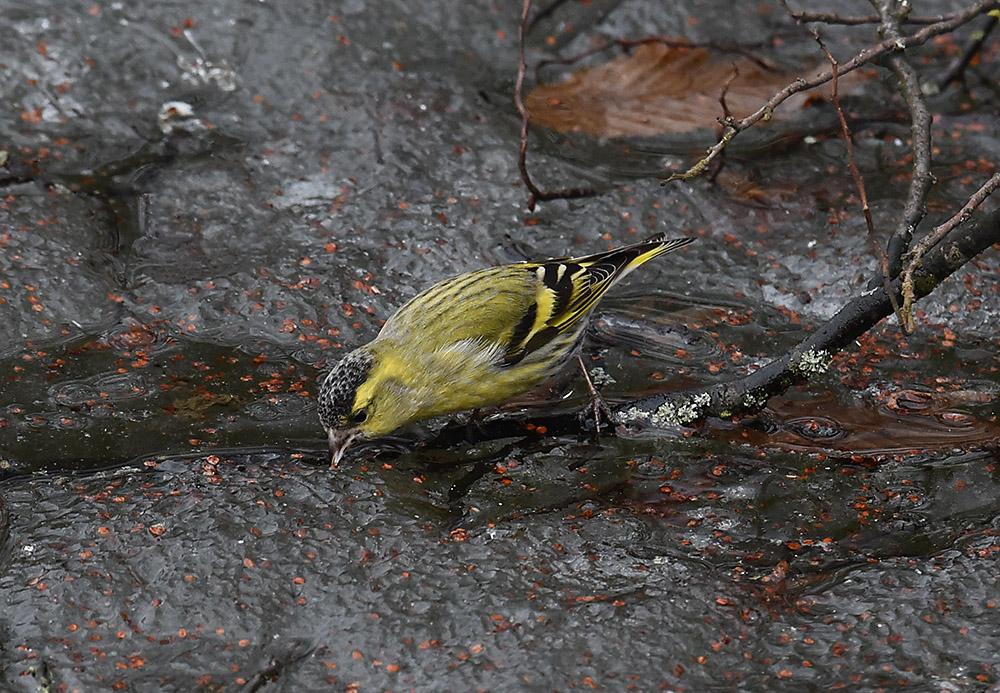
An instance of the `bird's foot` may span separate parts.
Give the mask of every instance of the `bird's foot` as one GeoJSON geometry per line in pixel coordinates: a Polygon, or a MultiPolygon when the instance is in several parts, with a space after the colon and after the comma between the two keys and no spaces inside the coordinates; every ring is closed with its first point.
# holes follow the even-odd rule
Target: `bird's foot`
{"type": "Polygon", "coordinates": [[[613,426],[615,422],[613,414],[604,399],[595,387],[585,366],[581,357],[578,355],[577,360],[585,380],[589,392],[590,400],[587,406],[580,412],[579,417],[581,423],[592,416],[595,425],[594,432],[595,438],[600,434],[602,419],[609,425],[613,426]]]}

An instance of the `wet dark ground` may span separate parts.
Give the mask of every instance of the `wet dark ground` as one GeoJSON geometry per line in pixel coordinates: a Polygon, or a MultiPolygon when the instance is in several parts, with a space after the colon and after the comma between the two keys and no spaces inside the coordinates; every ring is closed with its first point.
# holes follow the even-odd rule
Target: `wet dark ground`
{"type": "MultiPolygon", "coordinates": [[[[348,349],[370,339],[395,307],[441,276],[500,262],[598,250],[662,231],[697,236],[700,242],[644,268],[604,302],[587,349],[613,381],[604,388],[612,397],[717,382],[793,345],[861,289],[875,266],[840,141],[825,136],[834,119],[820,111],[745,137],[717,182],[659,186],[656,172],[692,161],[712,134],[614,143],[535,132],[528,164],[542,185],[598,185],[602,196],[527,209],[516,161],[519,121],[511,105],[520,4],[302,3],[13,3],[0,1],[4,183],[0,214],[0,681],[4,690],[729,690],[988,690],[998,682],[1000,482],[997,448],[998,257],[987,253],[920,305],[918,334],[904,338],[887,322],[837,360],[829,374],[774,401],[764,415],[738,425],[713,421],[693,431],[640,431],[592,440],[565,423],[581,402],[582,384],[571,378],[546,409],[418,447],[411,438],[362,448],[336,473],[326,468],[314,401],[316,376],[348,349]]],[[[776,6],[756,6],[736,17],[716,3],[595,2],[566,4],[529,42],[529,59],[584,49],[595,35],[673,34],[701,41],[738,37],[788,67],[817,58],[817,45],[776,6]]],[[[938,153],[930,221],[942,220],[989,176],[998,155],[996,45],[961,87],[932,98],[938,153]]],[[[857,149],[878,229],[891,229],[905,195],[908,147],[890,83],[879,77],[857,95],[857,149]]],[[[826,34],[832,50],[846,60],[875,32],[840,28],[826,34]]],[[[924,49],[926,75],[944,68],[948,46],[924,49]]],[[[844,14],[868,14],[868,3],[842,4],[844,14]]],[[[960,5],[932,2],[934,14],[960,5]]]]}

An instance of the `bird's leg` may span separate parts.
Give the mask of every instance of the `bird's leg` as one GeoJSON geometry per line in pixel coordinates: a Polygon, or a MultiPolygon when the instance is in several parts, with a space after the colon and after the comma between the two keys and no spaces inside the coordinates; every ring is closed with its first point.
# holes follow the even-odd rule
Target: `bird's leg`
{"type": "Polygon", "coordinates": [[[588,413],[592,413],[595,425],[595,436],[599,435],[601,426],[601,416],[602,412],[609,425],[613,423],[614,419],[611,411],[600,394],[596,389],[593,384],[581,356],[578,354],[576,358],[581,370],[590,394],[590,401],[588,405],[580,414],[581,421],[585,419],[588,413]]]}
{"type": "Polygon", "coordinates": [[[469,415],[466,421],[466,433],[469,440],[471,441],[475,439],[477,432],[480,436],[486,432],[483,424],[484,418],[480,408],[475,408],[469,415]]]}

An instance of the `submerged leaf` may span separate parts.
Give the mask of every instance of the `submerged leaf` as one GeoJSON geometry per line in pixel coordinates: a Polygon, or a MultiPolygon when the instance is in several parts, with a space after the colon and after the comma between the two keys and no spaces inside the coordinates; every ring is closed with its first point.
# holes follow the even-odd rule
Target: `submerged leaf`
{"type": "MultiPolygon", "coordinates": [[[[580,70],[561,83],[537,85],[526,97],[525,103],[533,123],[562,132],[580,131],[602,137],[645,136],[686,132],[714,126],[723,113],[719,98],[725,89],[728,109],[736,117],[748,116],[791,81],[790,75],[766,70],[749,59],[742,57],[721,61],[711,57],[706,50],[686,47],[669,47],[659,43],[639,45],[632,53],[599,66],[580,70]]],[[[779,112],[797,109],[807,102],[808,94],[799,93],[787,100],[779,112]]]]}

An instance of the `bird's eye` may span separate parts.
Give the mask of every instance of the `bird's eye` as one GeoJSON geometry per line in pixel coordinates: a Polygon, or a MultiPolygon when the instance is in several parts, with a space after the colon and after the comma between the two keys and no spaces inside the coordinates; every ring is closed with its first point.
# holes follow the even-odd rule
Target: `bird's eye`
{"type": "Polygon", "coordinates": [[[360,409],[354,413],[351,418],[351,422],[355,424],[359,424],[365,422],[368,417],[368,413],[367,409],[360,409]]]}

